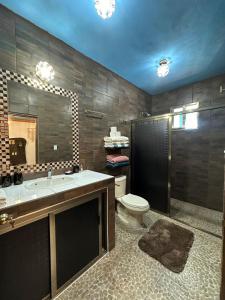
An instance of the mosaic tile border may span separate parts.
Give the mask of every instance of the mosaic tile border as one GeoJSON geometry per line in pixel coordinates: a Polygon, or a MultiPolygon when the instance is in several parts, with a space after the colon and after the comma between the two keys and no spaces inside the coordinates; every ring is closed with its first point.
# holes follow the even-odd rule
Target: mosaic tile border
{"type": "Polygon", "coordinates": [[[64,89],[53,85],[44,83],[34,78],[35,79],[11,71],[0,68],[0,172],[3,174],[14,171],[15,167],[10,165],[9,139],[8,132],[8,92],[7,81],[13,81],[19,83],[42,90],[47,92],[66,97],[71,99],[72,117],[72,125],[73,147],[73,160],[69,161],[53,162],[31,165],[21,165],[20,168],[22,172],[27,173],[31,173],[45,171],[50,166],[54,169],[68,168],[75,164],[79,164],[79,137],[78,114],[78,98],[77,94],[69,90],[64,89]]]}

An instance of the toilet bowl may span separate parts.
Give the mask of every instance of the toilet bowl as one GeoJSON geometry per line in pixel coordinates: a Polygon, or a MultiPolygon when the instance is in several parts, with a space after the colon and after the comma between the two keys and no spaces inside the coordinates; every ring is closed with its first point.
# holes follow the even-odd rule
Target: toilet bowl
{"type": "Polygon", "coordinates": [[[117,202],[117,213],[119,218],[124,224],[133,229],[140,229],[145,227],[143,220],[144,215],[150,208],[148,201],[147,201],[143,198],[136,195],[130,194],[126,194],[126,176],[120,176],[115,178],[115,195],[117,202]]]}

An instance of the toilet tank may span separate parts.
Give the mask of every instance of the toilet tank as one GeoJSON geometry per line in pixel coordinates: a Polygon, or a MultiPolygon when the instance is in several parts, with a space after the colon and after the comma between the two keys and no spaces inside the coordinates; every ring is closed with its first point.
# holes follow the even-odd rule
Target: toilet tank
{"type": "Polygon", "coordinates": [[[126,193],[126,176],[117,176],[119,177],[115,177],[115,197],[118,198],[119,198],[125,195],[126,193]]]}

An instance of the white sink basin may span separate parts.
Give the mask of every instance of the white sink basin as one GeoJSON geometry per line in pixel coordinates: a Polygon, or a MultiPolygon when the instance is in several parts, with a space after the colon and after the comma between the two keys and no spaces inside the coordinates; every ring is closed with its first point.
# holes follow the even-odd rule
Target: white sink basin
{"type": "Polygon", "coordinates": [[[73,183],[75,180],[74,178],[63,176],[64,177],[60,177],[49,179],[45,178],[45,179],[38,180],[31,183],[28,183],[25,185],[26,189],[30,190],[47,189],[56,188],[64,185],[73,183]]]}

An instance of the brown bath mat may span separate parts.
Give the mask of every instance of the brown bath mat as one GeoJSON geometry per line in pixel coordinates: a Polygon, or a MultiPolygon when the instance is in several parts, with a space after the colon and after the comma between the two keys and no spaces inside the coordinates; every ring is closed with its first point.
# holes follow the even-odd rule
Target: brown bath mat
{"type": "Polygon", "coordinates": [[[162,219],[161,219],[156,222],[153,225],[145,235],[140,239],[138,244],[141,250],[145,252],[149,255],[157,260],[170,270],[174,272],[178,273],[182,272],[186,264],[189,252],[194,240],[194,234],[190,231],[175,224],[162,219]]]}

